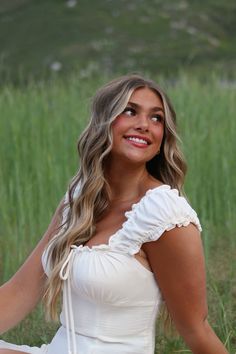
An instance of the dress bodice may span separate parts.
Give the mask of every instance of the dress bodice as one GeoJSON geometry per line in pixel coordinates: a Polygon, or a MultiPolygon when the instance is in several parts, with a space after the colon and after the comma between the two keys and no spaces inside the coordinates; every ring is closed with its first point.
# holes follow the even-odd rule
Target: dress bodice
{"type": "MultiPolygon", "coordinates": [[[[63,294],[63,306],[60,318],[62,324],[67,330],[67,340],[69,349],[74,354],[80,353],[77,349],[76,336],[83,336],[95,340],[96,354],[114,353],[154,354],[155,322],[162,299],[160,290],[152,272],[144,267],[134,256],[140,249],[143,243],[156,240],[167,230],[193,223],[201,230],[197,215],[184,198],[179,196],[178,191],[166,185],[149,190],[138,203],[133,205],[131,210],[125,213],[127,219],[119,230],[109,238],[109,243],[91,247],[85,246],[72,246],[71,251],[61,270],[61,277],[64,281],[63,294]]],[[[47,265],[45,252],[42,260],[46,274],[50,271],[47,265]]],[[[93,353],[85,350],[82,354],[93,353]]],[[[66,213],[62,216],[66,221],[66,213]]]]}

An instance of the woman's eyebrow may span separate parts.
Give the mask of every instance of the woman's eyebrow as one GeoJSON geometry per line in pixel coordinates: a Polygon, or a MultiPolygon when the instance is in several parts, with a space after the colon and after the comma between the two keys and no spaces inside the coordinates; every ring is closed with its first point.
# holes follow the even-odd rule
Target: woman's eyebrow
{"type": "MultiPolygon", "coordinates": [[[[141,107],[140,105],[134,102],[130,101],[126,104],[129,105],[135,108],[140,109],[141,107]]],[[[162,111],[164,114],[164,111],[162,107],[156,106],[157,107],[153,107],[149,110],[152,111],[156,111],[154,112],[158,111],[162,111]]]]}

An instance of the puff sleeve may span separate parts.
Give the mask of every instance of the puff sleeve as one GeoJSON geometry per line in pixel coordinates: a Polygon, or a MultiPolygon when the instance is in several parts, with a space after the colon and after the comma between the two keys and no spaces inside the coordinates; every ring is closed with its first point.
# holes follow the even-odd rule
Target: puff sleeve
{"type": "Polygon", "coordinates": [[[176,227],[188,226],[192,222],[201,232],[201,226],[196,213],[191,207],[184,197],[180,196],[178,191],[167,185],[163,185],[148,191],[138,204],[134,204],[131,211],[126,212],[127,219],[120,230],[110,238],[110,246],[117,249],[125,251],[132,255],[139,251],[143,243],[158,240],[166,230],[168,231],[176,227]]]}

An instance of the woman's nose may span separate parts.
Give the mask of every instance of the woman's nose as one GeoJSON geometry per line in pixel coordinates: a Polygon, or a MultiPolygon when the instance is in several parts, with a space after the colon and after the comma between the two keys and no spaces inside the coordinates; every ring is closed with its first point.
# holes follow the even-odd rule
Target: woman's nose
{"type": "Polygon", "coordinates": [[[146,130],[144,131],[148,130],[149,126],[149,121],[147,115],[143,114],[139,114],[136,121],[136,127],[134,127],[138,130],[146,130]]]}

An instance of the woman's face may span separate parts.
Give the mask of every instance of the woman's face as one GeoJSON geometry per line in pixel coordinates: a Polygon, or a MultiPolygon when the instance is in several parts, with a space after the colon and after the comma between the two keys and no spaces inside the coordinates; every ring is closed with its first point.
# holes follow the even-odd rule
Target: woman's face
{"type": "Polygon", "coordinates": [[[159,152],[164,134],[164,110],[162,102],[160,98],[155,92],[148,88],[145,87],[136,89],[131,96],[127,105],[123,112],[118,116],[112,124],[113,142],[112,148],[110,156],[115,159],[116,162],[124,160],[130,162],[144,164],[155,156],[159,152]]]}

